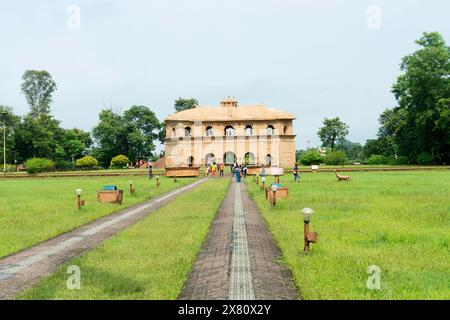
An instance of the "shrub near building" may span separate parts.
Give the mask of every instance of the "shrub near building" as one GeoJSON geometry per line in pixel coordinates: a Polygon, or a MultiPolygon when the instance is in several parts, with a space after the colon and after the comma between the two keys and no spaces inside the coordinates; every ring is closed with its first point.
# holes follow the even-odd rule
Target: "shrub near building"
{"type": "Polygon", "coordinates": [[[324,161],[327,165],[343,165],[347,159],[346,155],[344,151],[334,151],[328,153],[325,158],[324,161]]]}
{"type": "Polygon", "coordinates": [[[121,169],[127,165],[130,161],[128,157],[124,155],[119,155],[113,158],[112,159],[110,163],[110,168],[115,169],[121,169]]]}
{"type": "Polygon", "coordinates": [[[52,160],[44,158],[31,158],[26,161],[25,164],[26,171],[30,174],[36,174],[38,173],[51,171],[55,169],[55,164],[52,160]]]}
{"type": "Polygon", "coordinates": [[[323,160],[324,159],[319,150],[315,149],[310,149],[306,151],[301,153],[299,159],[300,163],[307,166],[312,165],[316,165],[320,164],[323,160]]]}
{"type": "Polygon", "coordinates": [[[90,156],[86,156],[82,158],[76,160],[76,167],[83,170],[94,169],[98,167],[98,162],[94,157],[90,156]]]}

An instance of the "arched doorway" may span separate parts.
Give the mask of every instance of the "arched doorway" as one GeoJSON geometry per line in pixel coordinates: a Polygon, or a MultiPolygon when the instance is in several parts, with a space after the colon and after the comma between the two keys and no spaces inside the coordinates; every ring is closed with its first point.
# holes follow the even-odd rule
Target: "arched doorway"
{"type": "Polygon", "coordinates": [[[256,163],[255,157],[253,153],[249,152],[247,153],[246,153],[244,157],[244,161],[245,165],[255,165],[256,163]]]}
{"type": "Polygon", "coordinates": [[[188,165],[189,167],[193,167],[194,163],[194,158],[195,157],[191,156],[187,158],[188,165]]]}
{"type": "Polygon", "coordinates": [[[269,154],[265,157],[264,164],[266,167],[270,167],[272,164],[272,156],[269,154]]]}
{"type": "Polygon", "coordinates": [[[234,153],[230,151],[224,154],[223,161],[225,165],[231,165],[235,163],[236,161],[236,157],[234,153]]]}
{"type": "Polygon", "coordinates": [[[208,153],[205,157],[205,165],[212,165],[215,160],[215,155],[212,153],[208,153]]]}

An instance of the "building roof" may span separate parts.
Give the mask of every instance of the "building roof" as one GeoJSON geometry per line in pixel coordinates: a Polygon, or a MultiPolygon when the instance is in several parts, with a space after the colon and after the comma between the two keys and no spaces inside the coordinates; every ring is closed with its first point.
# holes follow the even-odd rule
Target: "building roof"
{"type": "Polygon", "coordinates": [[[167,117],[164,121],[212,121],[210,122],[219,121],[255,121],[294,120],[295,116],[287,112],[270,108],[263,105],[244,105],[236,107],[198,107],[173,114],[167,117]]]}

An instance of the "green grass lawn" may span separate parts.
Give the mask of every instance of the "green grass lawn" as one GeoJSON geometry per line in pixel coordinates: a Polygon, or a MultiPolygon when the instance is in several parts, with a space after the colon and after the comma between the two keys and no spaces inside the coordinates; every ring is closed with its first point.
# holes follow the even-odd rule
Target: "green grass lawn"
{"type": "Polygon", "coordinates": [[[161,176],[161,187],[156,189],[156,179],[150,180],[145,177],[131,177],[137,192],[131,195],[128,190],[129,177],[84,177],[82,178],[11,179],[0,180],[0,258],[85,224],[98,218],[182,186],[194,181],[196,179],[178,179],[178,183],[174,184],[172,180],[161,176]],[[109,184],[113,184],[124,190],[124,200],[122,205],[108,204],[99,203],[96,199],[96,191],[109,184]],[[86,206],[81,210],[77,209],[75,189],[83,189],[82,198],[86,200],[86,206]]]}
{"type": "MultiPolygon", "coordinates": [[[[263,194],[257,187],[252,178],[248,179],[250,193],[257,203],[283,253],[285,262],[291,270],[303,298],[308,299],[450,299],[450,171],[429,171],[425,172],[351,172],[351,182],[337,182],[333,174],[303,174],[301,183],[295,184],[288,182],[291,194],[289,200],[280,200],[275,208],[271,208],[263,194]],[[312,245],[312,254],[303,255],[303,222],[299,211],[304,207],[312,207],[315,211],[311,223],[311,230],[319,232],[319,243],[312,245]],[[367,269],[371,264],[381,267],[381,290],[370,290],[365,287],[368,278],[367,269]]],[[[292,181],[290,176],[282,178],[282,182],[292,181]]]]}
{"type": "Polygon", "coordinates": [[[211,222],[225,195],[229,181],[227,178],[208,181],[197,188],[183,195],[139,222],[113,237],[83,256],[76,258],[64,265],[53,275],[40,281],[37,285],[24,293],[19,299],[176,299],[191,269],[197,254],[207,234],[211,222]],[[66,272],[68,265],[76,265],[80,267],[81,275],[81,290],[70,290],[65,286],[68,276],[66,272]]]}

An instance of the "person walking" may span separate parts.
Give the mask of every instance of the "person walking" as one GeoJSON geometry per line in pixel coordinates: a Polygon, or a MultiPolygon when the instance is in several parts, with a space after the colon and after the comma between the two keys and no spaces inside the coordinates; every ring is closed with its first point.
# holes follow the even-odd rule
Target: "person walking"
{"type": "Polygon", "coordinates": [[[153,167],[151,162],[149,162],[148,165],[148,173],[149,179],[152,179],[153,177],[153,167]]]}
{"type": "Polygon", "coordinates": [[[294,182],[300,182],[300,178],[298,165],[296,164],[293,170],[294,178],[294,182]]]}
{"type": "Polygon", "coordinates": [[[220,177],[223,177],[224,175],[224,171],[225,167],[223,163],[220,163],[219,168],[220,173],[220,177]]]}
{"type": "Polygon", "coordinates": [[[242,171],[240,166],[236,165],[236,167],[234,171],[235,173],[237,183],[241,183],[241,175],[242,171]]]}
{"type": "Polygon", "coordinates": [[[243,170],[243,177],[246,178],[248,174],[248,170],[247,165],[244,165],[243,170]]]}
{"type": "Polygon", "coordinates": [[[265,177],[267,176],[266,172],[265,165],[262,165],[261,172],[260,170],[260,175],[261,177],[265,177]]]}

